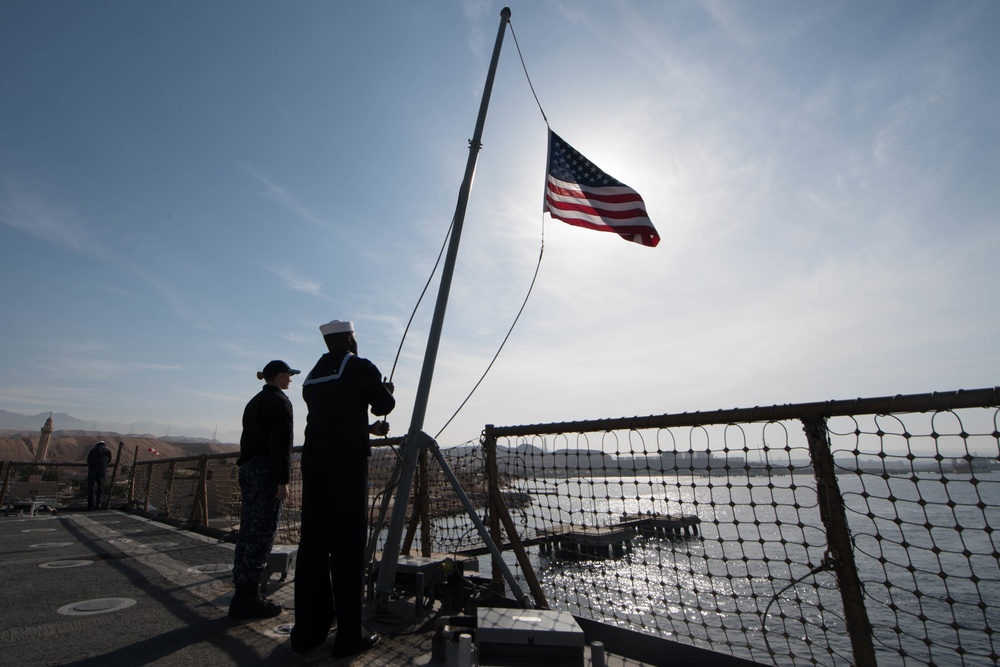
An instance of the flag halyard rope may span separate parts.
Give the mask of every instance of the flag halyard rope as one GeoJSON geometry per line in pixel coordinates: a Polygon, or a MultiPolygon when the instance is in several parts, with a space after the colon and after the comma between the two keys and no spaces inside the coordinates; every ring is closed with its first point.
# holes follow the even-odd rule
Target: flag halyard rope
{"type": "Polygon", "coordinates": [[[524,60],[512,23],[508,19],[508,25],[512,37],[513,37],[520,61],[527,81],[542,117],[548,127],[549,125],[548,120],[535,91],[526,67],[524,60]]]}

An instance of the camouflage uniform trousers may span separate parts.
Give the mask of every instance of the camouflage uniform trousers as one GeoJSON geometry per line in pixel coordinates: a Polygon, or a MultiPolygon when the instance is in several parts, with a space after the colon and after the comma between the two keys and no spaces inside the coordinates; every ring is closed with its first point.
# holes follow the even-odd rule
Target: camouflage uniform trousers
{"type": "Polygon", "coordinates": [[[236,586],[252,585],[259,586],[265,572],[267,560],[273,546],[282,504],[276,497],[277,484],[267,461],[262,459],[254,459],[240,466],[238,474],[242,500],[241,520],[234,556],[233,581],[236,586]]]}

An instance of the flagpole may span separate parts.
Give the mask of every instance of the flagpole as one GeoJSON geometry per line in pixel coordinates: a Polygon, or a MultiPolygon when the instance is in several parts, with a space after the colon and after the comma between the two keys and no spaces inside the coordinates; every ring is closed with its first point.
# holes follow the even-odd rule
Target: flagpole
{"type": "Polygon", "coordinates": [[[383,549],[376,586],[375,605],[376,611],[385,610],[394,583],[402,536],[413,478],[420,450],[429,437],[422,432],[446,308],[466,212],[474,175],[489,103],[505,30],[511,14],[509,7],[504,7],[501,12],[501,19],[489,68],[473,137],[470,141],[469,154],[453,220],[450,239],[416,395],[410,425],[402,445],[402,475],[396,490],[387,538],[383,549]]]}

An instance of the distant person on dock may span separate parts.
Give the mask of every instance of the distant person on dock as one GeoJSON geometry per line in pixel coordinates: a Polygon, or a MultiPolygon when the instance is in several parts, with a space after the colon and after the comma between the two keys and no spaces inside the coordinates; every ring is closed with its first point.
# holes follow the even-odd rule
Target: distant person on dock
{"type": "Polygon", "coordinates": [[[267,560],[273,546],[282,504],[288,495],[291,451],[293,442],[293,408],[283,390],[288,389],[293,375],[300,373],[281,360],[271,360],[257,376],[266,383],[245,407],[239,457],[237,461],[242,503],[240,526],[234,554],[233,578],[236,590],[229,609],[229,616],[239,619],[271,618],[281,613],[281,607],[260,595],[267,560]]]}
{"type": "Polygon", "coordinates": [[[352,322],[335,320],[319,327],[329,352],[323,355],[303,382],[303,394],[308,410],[302,459],[303,492],[299,550],[297,556],[295,582],[295,624],[291,632],[291,649],[296,652],[308,651],[324,644],[334,619],[338,622],[332,657],[340,658],[364,651],[378,643],[380,637],[362,627],[362,619],[368,501],[368,459],[370,455],[370,435],[387,435],[389,427],[386,421],[368,422],[369,405],[374,415],[387,415],[395,406],[392,383],[385,381],[376,366],[366,359],[357,356],[358,347],[352,322]]]}
{"type": "Polygon", "coordinates": [[[104,441],[100,439],[89,451],[87,459],[88,470],[87,483],[87,510],[101,509],[101,503],[105,482],[107,470],[111,462],[111,454],[104,441]]]}

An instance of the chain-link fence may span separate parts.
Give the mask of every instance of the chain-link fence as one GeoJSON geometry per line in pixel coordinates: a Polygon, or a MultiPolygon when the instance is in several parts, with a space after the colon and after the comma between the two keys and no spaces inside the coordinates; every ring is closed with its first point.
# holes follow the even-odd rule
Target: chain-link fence
{"type": "MultiPolygon", "coordinates": [[[[19,511],[19,507],[34,506],[53,511],[69,507],[86,507],[88,500],[88,463],[4,461],[0,467],[0,504],[6,512],[19,511]]],[[[106,474],[100,501],[102,506],[119,505],[125,501],[128,491],[128,481],[135,455],[120,444],[106,474]]]]}

